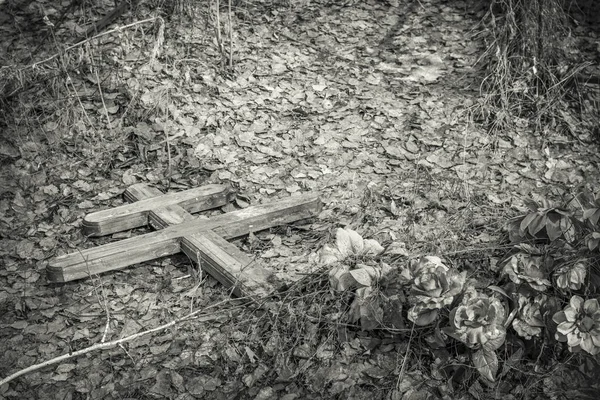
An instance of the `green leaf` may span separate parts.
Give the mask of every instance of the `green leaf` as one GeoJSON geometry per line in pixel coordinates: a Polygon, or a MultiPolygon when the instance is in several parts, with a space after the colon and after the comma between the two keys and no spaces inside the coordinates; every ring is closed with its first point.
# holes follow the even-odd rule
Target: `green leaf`
{"type": "Polygon", "coordinates": [[[572,243],[575,239],[575,226],[569,217],[564,217],[560,219],[560,229],[562,232],[564,237],[567,242],[572,243]]]}
{"type": "Polygon", "coordinates": [[[530,199],[524,199],[524,204],[533,212],[537,211],[539,209],[539,205],[534,201],[530,199]]]}
{"type": "Polygon", "coordinates": [[[520,223],[519,229],[520,229],[521,234],[523,234],[528,231],[527,230],[528,227],[533,220],[538,215],[536,212],[532,212],[524,216],[524,217],[520,223]]]}
{"type": "Polygon", "coordinates": [[[523,242],[524,243],[521,243],[516,246],[515,247],[521,250],[525,253],[531,255],[539,255],[544,254],[537,248],[527,243],[523,242]]]}
{"type": "Polygon", "coordinates": [[[415,321],[413,321],[416,325],[421,326],[425,326],[429,325],[435,321],[438,316],[438,310],[428,310],[421,313],[420,313],[415,321]]]}
{"type": "Polygon", "coordinates": [[[548,212],[546,220],[546,226],[545,226],[548,237],[551,241],[554,241],[562,236],[562,232],[560,228],[560,223],[562,219],[560,214],[552,212],[548,212]]]}
{"type": "Polygon", "coordinates": [[[584,211],[583,218],[585,219],[589,219],[590,223],[592,223],[595,227],[598,225],[598,221],[600,218],[600,209],[598,208],[590,208],[592,209],[587,209],[584,211]]]}
{"type": "Polygon", "coordinates": [[[573,216],[573,212],[569,210],[565,209],[555,208],[553,210],[554,212],[564,216],[568,216],[569,217],[573,216]]]}
{"type": "Polygon", "coordinates": [[[600,233],[596,232],[592,232],[591,234],[587,236],[587,244],[590,251],[591,251],[597,248],[600,242],[600,233]]]}
{"type": "Polygon", "coordinates": [[[510,299],[511,297],[507,294],[505,290],[495,285],[489,285],[488,288],[489,289],[493,291],[497,292],[501,294],[505,297],[510,299]]]}
{"type": "Polygon", "coordinates": [[[472,360],[474,365],[480,374],[485,378],[492,382],[496,381],[495,380],[495,376],[498,370],[498,360],[495,351],[480,349],[472,354],[472,360]]]}
{"type": "Polygon", "coordinates": [[[366,331],[372,330],[380,327],[383,315],[383,311],[376,300],[365,304],[361,305],[359,310],[360,314],[360,318],[361,328],[366,331]]]}
{"type": "Polygon", "coordinates": [[[483,345],[483,349],[489,351],[493,351],[499,348],[505,341],[506,335],[506,331],[503,325],[499,325],[496,327],[498,334],[494,337],[489,337],[487,341],[483,345]]]}
{"type": "Polygon", "coordinates": [[[590,220],[596,227],[598,224],[598,222],[600,218],[600,209],[596,209],[596,210],[590,219],[590,220]]]}
{"type": "Polygon", "coordinates": [[[361,235],[355,231],[348,229],[338,228],[336,232],[336,243],[337,247],[343,258],[354,255],[359,254],[363,250],[364,246],[364,241],[361,235]]]}
{"type": "Polygon", "coordinates": [[[361,268],[359,269],[352,270],[347,273],[352,277],[354,287],[367,287],[372,286],[374,280],[369,274],[366,269],[361,268]]]}
{"type": "Polygon", "coordinates": [[[546,214],[541,214],[543,215],[536,215],[536,216],[528,226],[528,230],[530,234],[531,235],[535,237],[545,226],[546,222],[546,214]]]}
{"type": "Polygon", "coordinates": [[[591,219],[592,215],[599,209],[595,208],[588,208],[583,210],[583,219],[591,219]]]}
{"type": "Polygon", "coordinates": [[[428,391],[421,389],[416,389],[410,388],[402,397],[403,400],[425,400],[429,399],[433,397],[428,391]]]}
{"type": "Polygon", "coordinates": [[[456,332],[449,327],[445,327],[441,329],[444,333],[453,339],[457,341],[462,342],[466,339],[456,332]]]}

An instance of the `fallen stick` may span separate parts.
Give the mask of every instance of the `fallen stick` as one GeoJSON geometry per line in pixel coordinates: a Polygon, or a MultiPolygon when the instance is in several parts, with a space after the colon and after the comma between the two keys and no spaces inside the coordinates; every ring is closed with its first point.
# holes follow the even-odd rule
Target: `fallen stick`
{"type": "MultiPolygon", "coordinates": [[[[38,364],[35,364],[16,372],[0,381],[0,387],[18,377],[54,364],[95,351],[113,347],[149,334],[169,328],[192,318],[208,309],[230,302],[238,302],[244,298],[237,298],[235,299],[228,299],[210,306],[204,308],[187,314],[170,322],[151,329],[146,331],[139,332],[135,334],[108,342],[100,343],[94,345],[77,351],[62,355],[38,364]]],[[[209,320],[217,318],[216,314],[204,320],[209,320]]],[[[244,304],[238,306],[240,307],[244,305],[244,304]]]]}

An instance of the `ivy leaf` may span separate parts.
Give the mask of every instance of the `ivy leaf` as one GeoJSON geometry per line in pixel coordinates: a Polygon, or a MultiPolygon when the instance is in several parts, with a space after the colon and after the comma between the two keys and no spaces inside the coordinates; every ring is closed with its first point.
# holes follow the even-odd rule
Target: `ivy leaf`
{"type": "Polygon", "coordinates": [[[600,209],[596,209],[594,213],[591,217],[590,220],[594,225],[594,226],[598,226],[598,222],[600,218],[600,209]]]}
{"type": "Polygon", "coordinates": [[[562,232],[560,228],[562,218],[560,214],[554,212],[550,212],[546,215],[547,217],[545,226],[548,237],[551,241],[554,241],[562,236],[562,232]]]}
{"type": "Polygon", "coordinates": [[[472,360],[474,365],[480,374],[485,378],[492,382],[496,381],[495,380],[495,376],[498,370],[498,360],[495,351],[488,350],[484,349],[480,349],[472,354],[472,360]]]}
{"type": "Polygon", "coordinates": [[[588,208],[590,209],[585,209],[583,213],[583,219],[587,219],[595,226],[599,225],[598,224],[598,220],[600,219],[600,208],[588,208]]]}
{"type": "Polygon", "coordinates": [[[423,310],[413,322],[418,326],[426,326],[432,324],[437,318],[439,313],[438,310],[423,310]]]}
{"type": "Polygon", "coordinates": [[[569,217],[563,216],[560,220],[560,230],[562,233],[564,237],[567,242],[572,243],[575,239],[575,226],[569,217]]]}
{"type": "Polygon", "coordinates": [[[592,251],[597,248],[600,243],[600,233],[596,232],[592,232],[587,238],[587,244],[590,251],[592,251]]]}
{"type": "Polygon", "coordinates": [[[520,224],[520,230],[521,234],[523,234],[527,232],[528,227],[534,219],[538,215],[535,211],[526,215],[525,216],[522,220],[520,224]]]}
{"type": "Polygon", "coordinates": [[[530,234],[534,237],[545,227],[545,220],[546,214],[536,214],[534,219],[532,221],[527,227],[530,234]]]}

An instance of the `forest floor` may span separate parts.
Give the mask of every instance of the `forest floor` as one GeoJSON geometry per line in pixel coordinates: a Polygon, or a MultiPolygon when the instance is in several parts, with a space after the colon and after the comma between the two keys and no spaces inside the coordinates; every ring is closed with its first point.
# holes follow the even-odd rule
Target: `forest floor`
{"type": "MultiPolygon", "coordinates": [[[[486,48],[475,28],[487,10],[470,1],[421,0],[407,4],[369,0],[346,5],[305,0],[291,5],[242,1],[234,11],[234,72],[224,73],[206,9],[187,9],[164,22],[164,35],[142,24],[104,36],[68,51],[96,55],[97,64],[55,78],[37,93],[37,120],[23,121],[3,132],[0,211],[0,381],[18,371],[53,358],[161,326],[196,311],[194,318],[109,348],[91,351],[21,376],[0,386],[0,398],[79,399],[171,398],[176,399],[423,399],[427,398],[524,399],[549,398],[545,390],[560,392],[556,370],[523,372],[518,381],[509,373],[486,385],[474,374],[449,378],[440,374],[439,361],[418,348],[428,344],[411,342],[410,331],[365,330],[340,318],[348,301],[331,291],[318,254],[323,245],[333,242],[336,228],[344,226],[397,250],[391,264],[426,255],[436,255],[461,268],[488,268],[506,249],[505,222],[525,211],[528,198],[562,202],[582,189],[594,189],[600,180],[598,151],[587,134],[573,135],[560,129],[535,134],[527,121],[515,121],[514,131],[487,133],[474,116],[484,72],[476,63],[486,48]],[[123,204],[122,194],[131,184],[150,183],[167,193],[213,183],[229,183],[239,192],[237,205],[258,204],[301,193],[317,192],[325,205],[314,220],[247,236],[232,242],[293,288],[259,307],[231,298],[228,290],[200,271],[182,254],[77,281],[58,284],[47,282],[45,268],[52,257],[135,235],[143,230],[97,239],[85,238],[80,229],[85,214],[123,204]],[[57,90],[69,96],[53,98],[57,90]]],[[[22,34],[12,42],[4,42],[0,51],[20,60],[38,43],[35,34],[22,34]]],[[[52,56],[55,43],[51,40],[40,59],[52,56]]],[[[51,21],[62,10],[47,11],[51,21]]],[[[583,38],[573,35],[573,47],[583,38]]]]}

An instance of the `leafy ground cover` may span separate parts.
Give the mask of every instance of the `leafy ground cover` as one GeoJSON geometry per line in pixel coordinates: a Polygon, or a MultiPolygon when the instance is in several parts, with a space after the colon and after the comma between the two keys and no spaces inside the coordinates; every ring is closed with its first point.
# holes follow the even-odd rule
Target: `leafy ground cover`
{"type": "MultiPolygon", "coordinates": [[[[584,124],[535,132],[526,119],[513,120],[511,130],[488,133],[475,119],[483,73],[475,64],[486,48],[475,27],[488,11],[477,2],[425,0],[417,2],[365,2],[350,4],[305,1],[289,4],[242,2],[234,8],[234,71],[226,71],[210,25],[212,14],[206,6],[177,3],[173,15],[157,18],[152,7],[140,5],[136,12],[138,23],[76,46],[49,60],[61,38],[71,31],[82,33],[84,20],[65,23],[41,50],[45,61],[19,71],[33,81],[41,75],[46,81],[8,99],[17,111],[3,130],[0,208],[0,379],[62,355],[62,361],[24,374],[0,386],[0,396],[7,398],[112,398],[301,399],[308,398],[397,399],[542,399],[597,398],[600,321],[598,314],[598,204],[593,194],[599,178],[597,150],[584,124]],[[239,190],[235,208],[309,191],[319,191],[325,208],[318,218],[237,239],[234,243],[289,284],[259,305],[230,297],[230,293],[181,255],[67,284],[48,284],[43,271],[50,257],[140,233],[129,232],[106,239],[87,239],[79,228],[86,213],[123,204],[122,191],[136,182],[149,182],[166,191],[226,182],[239,190]]],[[[3,54],[25,61],[40,42],[41,30],[30,29],[1,44],[3,54]]],[[[15,10],[16,22],[58,20],[62,10],[47,8],[42,19],[31,6],[15,10]]],[[[579,27],[572,38],[574,48],[585,48],[594,33],[579,27]]],[[[15,33],[4,23],[3,32],[15,33]]]]}

